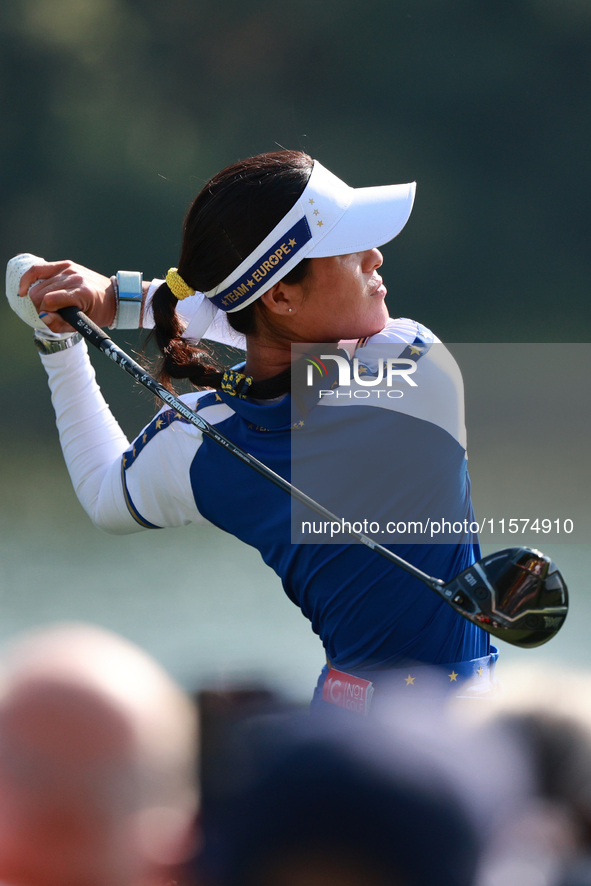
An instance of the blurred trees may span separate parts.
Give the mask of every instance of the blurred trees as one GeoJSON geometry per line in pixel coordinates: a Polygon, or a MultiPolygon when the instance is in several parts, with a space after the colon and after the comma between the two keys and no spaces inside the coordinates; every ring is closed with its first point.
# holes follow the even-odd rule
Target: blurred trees
{"type": "MultiPolygon", "coordinates": [[[[148,276],[161,274],[177,260],[182,216],[189,201],[211,174],[234,159],[281,145],[305,149],[354,186],[417,179],[419,186],[413,218],[399,239],[385,248],[390,313],[415,316],[447,340],[578,341],[589,339],[590,219],[591,187],[588,156],[591,127],[591,4],[586,0],[378,0],[301,0],[297,3],[174,0],[11,0],[0,8],[0,227],[3,262],[20,250],[55,258],[68,256],[110,274],[120,267],[142,268],[148,276]]],[[[22,373],[31,372],[36,356],[22,345],[28,335],[2,305],[11,368],[22,373]]]]}

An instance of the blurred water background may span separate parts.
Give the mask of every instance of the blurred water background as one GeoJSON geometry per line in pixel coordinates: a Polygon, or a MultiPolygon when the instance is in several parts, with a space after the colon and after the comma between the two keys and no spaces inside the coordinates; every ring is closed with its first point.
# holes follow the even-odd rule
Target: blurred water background
{"type": "MultiPolygon", "coordinates": [[[[263,563],[257,552],[212,526],[145,532],[126,537],[110,537],[93,528],[71,491],[67,475],[57,458],[32,451],[13,455],[10,474],[3,483],[11,507],[3,509],[1,529],[2,539],[0,640],[31,625],[60,620],[88,620],[120,632],[150,651],[189,688],[204,684],[215,686],[261,680],[275,685],[297,700],[308,699],[324,661],[322,645],[298,610],[285,596],[278,579],[263,563]]],[[[589,626],[591,622],[591,595],[589,591],[590,544],[539,544],[545,552],[554,557],[569,584],[572,611],[559,635],[542,648],[524,651],[502,644],[499,673],[509,661],[551,661],[589,668],[589,626]]],[[[512,544],[506,538],[504,544],[484,546],[484,553],[512,544]]]]}
{"type": "MultiPolygon", "coordinates": [[[[0,263],[21,251],[75,260],[112,275],[118,268],[143,269],[147,277],[161,275],[177,261],[182,217],[187,205],[210,175],[237,158],[282,146],[304,149],[353,186],[418,180],[417,203],[407,230],[384,250],[390,313],[420,319],[446,342],[563,343],[590,341],[591,203],[591,4],[586,0],[383,0],[302,0],[296,5],[231,0],[13,0],[0,6],[0,263]]],[[[188,686],[243,675],[275,680],[297,698],[306,698],[323,662],[320,643],[256,554],[211,527],[112,538],[94,530],[74,499],[59,453],[45,381],[27,329],[2,303],[0,365],[1,532],[0,537],[0,636],[54,619],[86,619],[110,626],[146,646],[188,686]]],[[[471,463],[477,513],[499,513],[507,501],[545,502],[557,497],[588,521],[588,351],[576,351],[577,388],[563,394],[530,374],[518,401],[497,403],[494,385],[476,386],[467,372],[471,463]],[[487,398],[496,405],[484,415],[536,416],[538,435],[552,441],[543,454],[529,452],[472,410],[487,398]]],[[[527,653],[504,648],[504,658],[525,657],[591,665],[586,629],[591,602],[587,578],[591,549],[585,537],[576,544],[538,543],[558,560],[572,591],[572,614],[552,644],[527,653]]],[[[152,416],[154,404],[114,367],[97,362],[97,370],[108,399],[130,437],[152,416]]],[[[140,335],[119,332],[117,341],[139,351],[140,335]]],[[[569,359],[548,345],[549,365],[569,359]]]]}

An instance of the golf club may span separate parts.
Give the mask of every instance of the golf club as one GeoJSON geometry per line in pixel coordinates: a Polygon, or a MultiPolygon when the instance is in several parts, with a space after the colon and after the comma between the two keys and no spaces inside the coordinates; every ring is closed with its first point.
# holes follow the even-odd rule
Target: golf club
{"type": "MultiPolygon", "coordinates": [[[[350,528],[347,532],[355,539],[425,583],[462,616],[496,637],[516,646],[529,648],[541,645],[553,637],[564,623],[568,609],[568,591],[562,576],[551,559],[535,549],[516,547],[497,552],[481,559],[448,583],[428,575],[370,538],[350,528]]],[[[60,315],[87,340],[125,370],[135,379],[214,441],[296,499],[328,521],[342,523],[339,518],[251,455],[237,446],[160,384],[110,339],[107,334],[75,307],[59,309],[60,315]]]]}

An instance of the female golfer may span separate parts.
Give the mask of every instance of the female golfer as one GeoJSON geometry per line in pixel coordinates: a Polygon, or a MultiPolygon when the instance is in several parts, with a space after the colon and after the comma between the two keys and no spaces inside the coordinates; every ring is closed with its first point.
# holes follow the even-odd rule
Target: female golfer
{"type": "Polygon", "coordinates": [[[335,704],[366,713],[373,689],[419,695],[428,691],[425,665],[436,665],[451,690],[475,674],[488,692],[495,655],[485,633],[458,615],[416,579],[301,509],[292,514],[290,497],[208,439],[173,410],[164,408],[131,444],[125,439],[97,388],[85,346],[55,311],[76,304],[100,325],[150,327],[162,353],[161,380],[189,379],[198,389],[183,400],[229,438],[283,476],[307,481],[306,491],[346,519],[357,520],[420,569],[448,581],[479,557],[477,542],[468,529],[473,519],[466,462],[462,383],[458,368],[447,351],[424,326],[408,319],[388,319],[379,248],[400,233],[412,210],[414,184],[352,189],[304,153],[283,151],[257,156],[228,167],[207,183],[188,211],[178,269],[142,288],[141,274],[121,271],[113,281],[68,262],[48,263],[29,257],[19,295],[29,295],[50,333],[37,328],[35,336],[49,379],[63,450],[77,495],[93,521],[108,532],[125,533],[208,520],[258,549],[323,641],[327,659],[315,693],[315,705],[335,704]],[[246,345],[246,364],[224,370],[200,341],[203,337],[246,345]],[[348,342],[348,356],[337,343],[348,342]],[[301,359],[291,357],[294,343],[301,359]]]}

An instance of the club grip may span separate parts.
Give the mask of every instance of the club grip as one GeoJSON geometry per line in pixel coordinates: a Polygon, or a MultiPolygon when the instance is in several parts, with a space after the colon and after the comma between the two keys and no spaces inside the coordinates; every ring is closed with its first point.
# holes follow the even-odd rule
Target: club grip
{"type": "Polygon", "coordinates": [[[74,306],[70,306],[59,309],[58,312],[72,327],[81,333],[83,337],[99,348],[106,342],[110,342],[110,337],[78,308],[74,306]]]}

